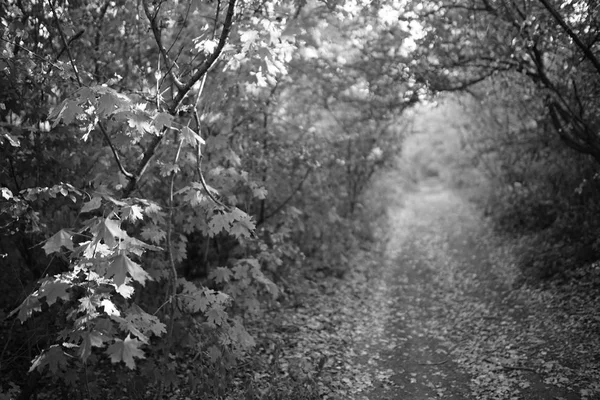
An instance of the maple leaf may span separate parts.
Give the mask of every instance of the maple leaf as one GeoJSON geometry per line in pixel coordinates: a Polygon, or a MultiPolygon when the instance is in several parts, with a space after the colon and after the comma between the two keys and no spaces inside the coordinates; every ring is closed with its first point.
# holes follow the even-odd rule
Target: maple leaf
{"type": "Polygon", "coordinates": [[[97,299],[89,296],[86,296],[79,299],[80,304],[79,308],[78,306],[79,311],[89,313],[96,313],[97,299]]]}
{"type": "Polygon", "coordinates": [[[252,190],[253,194],[254,197],[261,200],[266,199],[268,192],[264,187],[257,187],[252,190]]]}
{"type": "Polygon", "coordinates": [[[60,370],[64,370],[67,366],[67,359],[62,349],[59,345],[51,345],[48,349],[44,351],[34,359],[30,368],[29,371],[30,372],[37,370],[41,372],[46,365],[52,374],[56,374],[60,370]]]}
{"type": "Polygon", "coordinates": [[[133,237],[129,237],[125,239],[120,243],[120,250],[130,252],[138,256],[142,256],[145,250],[159,251],[162,250],[160,247],[148,244],[144,242],[133,237]]]}
{"type": "Polygon", "coordinates": [[[108,267],[106,278],[114,277],[113,280],[117,287],[122,285],[125,283],[125,279],[128,273],[132,278],[132,279],[144,285],[147,279],[152,279],[148,273],[138,264],[132,261],[124,254],[120,254],[114,258],[109,268],[108,267]]]}
{"type": "Polygon", "coordinates": [[[206,312],[207,322],[214,327],[217,326],[221,326],[225,322],[227,318],[227,314],[223,308],[219,304],[215,304],[206,312]]]}
{"type": "Polygon", "coordinates": [[[204,312],[207,310],[211,302],[195,285],[191,284],[193,285],[193,289],[186,289],[184,286],[184,291],[181,293],[185,295],[179,298],[180,301],[190,312],[195,313],[199,311],[204,312]]]}
{"type": "Polygon", "coordinates": [[[116,316],[111,316],[111,319],[119,323],[119,326],[122,331],[127,331],[137,337],[142,343],[147,344],[150,339],[138,328],[138,324],[136,320],[131,318],[124,318],[116,316]]]}
{"type": "Polygon", "coordinates": [[[229,282],[232,273],[230,269],[225,267],[218,267],[213,271],[211,273],[211,278],[215,280],[216,283],[222,283],[229,282]]]}
{"type": "Polygon", "coordinates": [[[114,94],[110,93],[105,93],[99,98],[97,103],[98,107],[97,108],[97,112],[99,117],[108,117],[117,110],[122,103],[119,98],[117,98],[114,94]]]}
{"type": "Polygon", "coordinates": [[[150,332],[156,336],[160,336],[166,332],[166,325],[161,322],[158,317],[152,315],[147,313],[134,303],[127,311],[127,315],[125,319],[129,322],[128,327],[134,326],[141,331],[145,333],[150,332]]]}
{"type": "Polygon", "coordinates": [[[194,147],[198,144],[205,144],[205,142],[201,137],[201,136],[188,127],[186,126],[181,129],[182,136],[185,141],[189,144],[194,147]]]}
{"type": "Polygon", "coordinates": [[[233,217],[228,213],[218,213],[213,215],[208,224],[209,228],[209,233],[213,236],[218,234],[224,230],[228,231],[233,221],[233,217]]]}
{"type": "Polygon", "coordinates": [[[240,262],[233,268],[235,279],[240,280],[241,280],[248,277],[250,272],[251,266],[246,262],[240,262]]]}
{"type": "Polygon", "coordinates": [[[250,216],[238,208],[234,208],[230,213],[230,215],[233,220],[231,230],[230,228],[229,233],[237,237],[251,237],[255,229],[255,225],[250,216]]]}
{"type": "Polygon", "coordinates": [[[127,278],[124,284],[115,287],[116,291],[124,298],[130,298],[134,291],[134,288],[130,285],[127,283],[131,281],[129,280],[131,279],[127,278]]]}
{"type": "Polygon", "coordinates": [[[205,296],[198,296],[193,300],[195,300],[192,304],[194,311],[196,312],[199,310],[203,312],[206,312],[210,304],[210,300],[205,296]]]}
{"type": "Polygon", "coordinates": [[[89,102],[94,103],[96,99],[96,92],[94,92],[91,88],[85,87],[83,87],[76,91],[75,95],[73,96],[79,99],[78,102],[79,104],[83,104],[89,101],[89,102]]]}
{"type": "Polygon", "coordinates": [[[84,203],[82,208],[81,211],[82,213],[89,212],[96,209],[100,207],[102,202],[102,198],[99,196],[95,196],[88,202],[84,203]]]}
{"type": "Polygon", "coordinates": [[[250,238],[252,235],[252,231],[245,225],[236,221],[233,225],[229,231],[229,233],[237,238],[243,238],[241,237],[250,238]]]}
{"type": "Polygon", "coordinates": [[[34,311],[41,311],[41,305],[38,298],[37,293],[34,293],[26,298],[18,307],[9,314],[9,318],[13,315],[18,312],[18,317],[21,322],[22,323],[26,321],[32,315],[34,311]]]}
{"type": "Polygon", "coordinates": [[[62,229],[48,239],[43,247],[44,251],[48,255],[55,252],[59,252],[63,246],[72,251],[74,250],[74,247],[72,239],[72,235],[68,230],[62,229]]]}
{"type": "Polygon", "coordinates": [[[142,209],[140,206],[136,205],[130,205],[132,206],[127,206],[122,209],[122,213],[123,217],[128,219],[132,222],[143,219],[142,209]]]}
{"type": "Polygon", "coordinates": [[[115,316],[120,316],[120,312],[119,311],[111,300],[107,299],[103,299],[100,304],[103,306],[105,312],[110,316],[117,315],[115,316]]]}
{"type": "Polygon", "coordinates": [[[144,359],[145,357],[144,352],[139,348],[143,343],[129,335],[124,340],[116,339],[114,343],[107,348],[106,352],[110,357],[112,363],[115,363],[123,361],[129,369],[135,369],[135,363],[134,358],[144,359]]]}
{"type": "Polygon", "coordinates": [[[166,232],[158,227],[158,226],[153,224],[148,226],[147,226],[142,229],[141,235],[143,239],[148,240],[156,244],[160,243],[160,242],[166,238],[166,232]]]}
{"type": "Polygon", "coordinates": [[[64,108],[60,112],[58,116],[56,121],[62,120],[65,125],[68,125],[72,123],[78,115],[79,115],[85,112],[79,105],[77,101],[68,100],[65,104],[64,108]]]}
{"type": "Polygon", "coordinates": [[[153,127],[154,126],[156,131],[159,132],[163,130],[163,128],[167,127],[168,128],[172,126],[173,120],[173,116],[167,113],[159,113],[153,118],[152,123],[153,127]]]}
{"type": "Polygon", "coordinates": [[[98,243],[101,239],[110,248],[114,248],[118,243],[115,238],[124,239],[128,237],[125,231],[121,230],[119,223],[115,220],[107,218],[101,220],[101,222],[97,225],[93,231],[95,235],[94,243],[98,243]]]}
{"type": "Polygon", "coordinates": [[[258,32],[254,30],[250,30],[243,32],[240,36],[240,40],[243,44],[242,53],[246,53],[254,43],[258,40],[259,36],[258,32]]]}
{"type": "Polygon", "coordinates": [[[46,278],[42,283],[37,295],[39,299],[40,298],[45,297],[45,300],[48,305],[54,304],[58,298],[65,300],[69,299],[69,293],[67,293],[67,289],[71,288],[72,284],[71,282],[66,282],[62,280],[53,278],[46,278]]]}
{"type": "Polygon", "coordinates": [[[134,110],[132,111],[128,111],[118,114],[123,117],[124,117],[128,124],[130,128],[134,128],[139,136],[143,136],[147,132],[152,132],[153,128],[150,117],[143,111],[134,110]]]}
{"type": "Polygon", "coordinates": [[[106,335],[101,332],[93,330],[94,331],[86,331],[81,334],[82,342],[80,346],[79,352],[81,359],[85,362],[90,355],[93,347],[104,347],[104,342],[109,339],[106,335]]]}

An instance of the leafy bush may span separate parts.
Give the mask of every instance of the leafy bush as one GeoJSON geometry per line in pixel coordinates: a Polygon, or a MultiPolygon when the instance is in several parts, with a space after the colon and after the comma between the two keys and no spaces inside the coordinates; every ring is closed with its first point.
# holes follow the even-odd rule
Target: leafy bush
{"type": "Polygon", "coordinates": [[[600,194],[593,183],[596,179],[598,169],[597,164],[592,158],[585,157],[564,146],[553,130],[549,116],[541,106],[541,100],[534,86],[523,85],[516,92],[523,91],[522,100],[515,103],[513,89],[507,91],[497,78],[478,88],[487,94],[485,101],[463,98],[466,112],[473,118],[468,126],[464,154],[472,160],[471,166],[464,166],[467,170],[473,168],[483,172],[487,181],[484,190],[476,190],[476,201],[492,220],[497,230],[506,235],[519,238],[518,244],[519,263],[526,274],[538,277],[549,277],[566,270],[595,260],[599,255],[595,239],[600,231],[600,225],[596,223],[600,194]]]}

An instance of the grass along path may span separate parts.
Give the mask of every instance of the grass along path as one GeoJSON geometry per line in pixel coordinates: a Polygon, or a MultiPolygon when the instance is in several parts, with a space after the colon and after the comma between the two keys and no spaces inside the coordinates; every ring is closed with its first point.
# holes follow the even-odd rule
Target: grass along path
{"type": "Polygon", "coordinates": [[[600,399],[600,350],[596,293],[583,294],[576,286],[552,287],[541,290],[517,284],[518,274],[512,262],[511,245],[496,238],[475,208],[454,192],[434,184],[424,185],[405,199],[389,205],[386,257],[376,276],[371,276],[368,284],[369,296],[357,318],[350,352],[354,363],[362,373],[353,395],[356,399],[558,399],[600,399]],[[588,302],[578,310],[590,316],[586,321],[573,320],[564,302],[569,293],[588,302]]]}

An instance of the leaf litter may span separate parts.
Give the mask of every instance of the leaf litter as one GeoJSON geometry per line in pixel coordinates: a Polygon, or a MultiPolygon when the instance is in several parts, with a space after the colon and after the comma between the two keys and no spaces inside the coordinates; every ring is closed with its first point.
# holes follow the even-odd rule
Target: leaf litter
{"type": "Polygon", "coordinates": [[[357,251],[345,280],[313,276],[296,292],[287,312],[278,314],[259,342],[270,349],[272,365],[278,375],[291,378],[301,387],[310,387],[316,397],[326,399],[592,399],[600,397],[600,350],[598,306],[599,267],[590,266],[562,282],[535,287],[524,283],[516,269],[512,252],[516,243],[497,237],[477,209],[457,193],[436,185],[422,187],[403,200],[388,205],[385,245],[357,251]],[[594,276],[594,283],[578,281],[578,275],[594,276]]]}

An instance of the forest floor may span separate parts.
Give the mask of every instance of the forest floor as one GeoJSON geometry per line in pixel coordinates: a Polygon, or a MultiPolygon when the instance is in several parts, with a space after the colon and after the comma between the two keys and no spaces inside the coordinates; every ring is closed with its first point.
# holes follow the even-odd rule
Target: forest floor
{"type": "MultiPolygon", "coordinates": [[[[386,227],[381,233],[385,245],[378,254],[365,252],[354,263],[358,272],[329,288],[329,297],[310,296],[311,300],[290,317],[301,330],[294,345],[303,352],[305,366],[286,364],[287,371],[304,371],[314,384],[318,383],[321,398],[383,400],[480,399],[600,399],[600,319],[598,309],[600,281],[600,267],[586,266],[587,280],[569,279],[532,286],[522,279],[515,267],[511,239],[497,237],[481,213],[459,193],[434,182],[423,184],[411,194],[385,193],[387,208],[386,227]]],[[[394,183],[384,181],[380,187],[389,189],[394,183]]]]}
{"type": "Polygon", "coordinates": [[[373,283],[369,317],[363,321],[353,345],[358,359],[375,378],[372,386],[358,393],[356,398],[377,399],[559,399],[600,398],[600,334],[596,293],[570,293],[578,298],[563,298],[572,286],[536,289],[521,283],[510,253],[512,246],[496,237],[482,215],[459,194],[433,182],[422,184],[415,192],[388,207],[388,230],[383,269],[373,283]]]}

